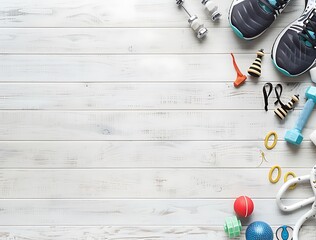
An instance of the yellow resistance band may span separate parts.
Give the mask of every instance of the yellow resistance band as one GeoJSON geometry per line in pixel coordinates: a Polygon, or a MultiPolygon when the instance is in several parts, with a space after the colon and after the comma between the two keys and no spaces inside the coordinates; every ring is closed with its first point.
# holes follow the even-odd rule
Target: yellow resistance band
{"type": "MultiPolygon", "coordinates": [[[[296,174],[293,172],[287,172],[284,177],[284,182],[287,182],[288,181],[288,177],[291,176],[294,178],[296,178],[296,174]]],[[[296,188],[297,184],[296,183],[294,184],[289,187],[290,190],[294,190],[296,188]]]]}
{"type": "Polygon", "coordinates": [[[271,168],[269,172],[269,180],[270,182],[275,184],[276,183],[280,180],[281,176],[281,167],[277,165],[276,165],[272,167],[271,168]],[[274,172],[276,168],[278,171],[277,177],[274,179],[273,180],[272,176],[274,172]]]}
{"type": "Polygon", "coordinates": [[[276,132],[272,131],[268,133],[265,138],[264,143],[265,147],[269,150],[273,149],[276,145],[278,140],[278,136],[276,132]],[[273,145],[269,145],[269,140],[271,136],[274,136],[274,140],[272,144],[273,145]]]}

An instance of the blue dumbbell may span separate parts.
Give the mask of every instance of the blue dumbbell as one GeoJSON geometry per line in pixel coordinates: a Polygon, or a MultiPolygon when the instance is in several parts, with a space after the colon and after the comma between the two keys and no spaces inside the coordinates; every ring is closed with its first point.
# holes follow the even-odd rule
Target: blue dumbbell
{"type": "Polygon", "coordinates": [[[290,143],[297,145],[301,144],[301,143],[303,139],[302,131],[307,121],[315,106],[316,102],[316,87],[308,87],[305,94],[306,98],[308,99],[298,119],[294,128],[290,130],[287,131],[285,135],[285,140],[290,143]]]}

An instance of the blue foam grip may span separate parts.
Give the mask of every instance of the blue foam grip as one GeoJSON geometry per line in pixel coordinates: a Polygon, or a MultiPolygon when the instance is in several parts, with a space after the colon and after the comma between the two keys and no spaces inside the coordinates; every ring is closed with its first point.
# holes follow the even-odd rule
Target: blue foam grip
{"type": "Polygon", "coordinates": [[[295,128],[296,129],[300,132],[302,132],[303,129],[307,122],[309,117],[314,109],[315,103],[312,99],[308,99],[296,123],[295,128]]]}

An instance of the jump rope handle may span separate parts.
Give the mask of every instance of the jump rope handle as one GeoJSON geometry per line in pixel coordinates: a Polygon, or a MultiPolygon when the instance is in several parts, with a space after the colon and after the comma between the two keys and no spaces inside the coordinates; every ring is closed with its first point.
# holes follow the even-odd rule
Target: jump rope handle
{"type": "Polygon", "coordinates": [[[304,176],[291,179],[282,185],[282,186],[277,194],[276,198],[277,204],[280,209],[285,212],[291,212],[303,207],[309,205],[315,201],[315,196],[301,201],[288,206],[283,204],[281,199],[284,194],[289,188],[291,185],[304,182],[309,182],[310,180],[310,175],[306,175],[304,176]]]}

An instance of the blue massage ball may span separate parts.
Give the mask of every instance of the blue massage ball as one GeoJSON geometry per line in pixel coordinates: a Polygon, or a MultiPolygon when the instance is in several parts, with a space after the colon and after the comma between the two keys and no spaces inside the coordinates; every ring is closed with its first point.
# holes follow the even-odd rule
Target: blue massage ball
{"type": "Polygon", "coordinates": [[[273,240],[274,236],[272,229],[267,223],[261,221],[258,221],[251,223],[248,227],[246,231],[246,240],[273,240]]]}

